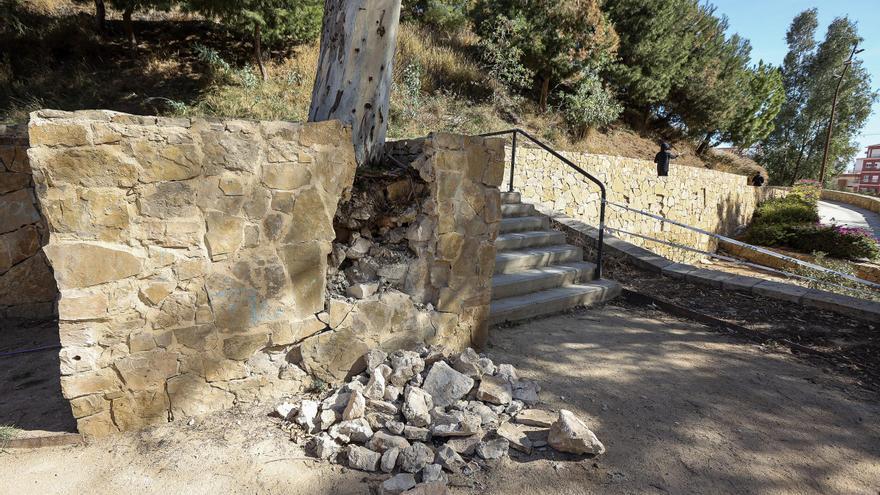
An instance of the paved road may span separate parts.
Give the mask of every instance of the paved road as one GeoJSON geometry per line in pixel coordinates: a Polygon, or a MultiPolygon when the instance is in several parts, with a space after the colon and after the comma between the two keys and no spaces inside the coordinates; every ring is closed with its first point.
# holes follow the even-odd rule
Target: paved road
{"type": "Polygon", "coordinates": [[[880,237],[880,215],[871,211],[847,204],[838,202],[828,201],[819,201],[819,211],[822,222],[826,224],[835,224],[868,229],[872,231],[876,237],[880,237]]]}

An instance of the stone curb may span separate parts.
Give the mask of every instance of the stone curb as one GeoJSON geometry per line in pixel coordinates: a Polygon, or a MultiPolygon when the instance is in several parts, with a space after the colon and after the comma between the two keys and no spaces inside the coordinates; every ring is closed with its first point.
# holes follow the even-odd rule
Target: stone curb
{"type": "MultiPolygon", "coordinates": [[[[604,240],[606,255],[613,257],[622,257],[639,268],[672,278],[722,289],[746,293],[799,304],[806,307],[812,307],[871,322],[880,321],[880,303],[810,288],[752,277],[727,273],[674,262],[645,249],[634,245],[606,233],[604,240]]],[[[542,213],[549,215],[554,225],[560,226],[564,232],[587,239],[594,249],[598,239],[598,230],[588,224],[556,212],[543,210],[542,213]]]]}
{"type": "Polygon", "coordinates": [[[13,438],[0,445],[0,447],[11,448],[34,449],[38,448],[77,445],[84,443],[83,435],[70,433],[62,433],[58,434],[35,437],[13,438]]]}

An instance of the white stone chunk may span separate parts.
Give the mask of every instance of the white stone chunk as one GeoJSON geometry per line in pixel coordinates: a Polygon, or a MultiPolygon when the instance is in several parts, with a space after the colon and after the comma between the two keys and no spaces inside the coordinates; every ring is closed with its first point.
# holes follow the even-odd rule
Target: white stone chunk
{"type": "Polygon", "coordinates": [[[453,369],[443,361],[439,361],[433,364],[424,382],[422,388],[431,395],[435,406],[445,407],[454,403],[466,395],[474,387],[474,380],[467,376],[453,369]]]}
{"type": "Polygon", "coordinates": [[[551,426],[548,439],[549,445],[558,451],[575,454],[588,454],[599,455],[605,453],[605,447],[585,424],[571,412],[563,409],[559,413],[557,421],[551,426]]]}

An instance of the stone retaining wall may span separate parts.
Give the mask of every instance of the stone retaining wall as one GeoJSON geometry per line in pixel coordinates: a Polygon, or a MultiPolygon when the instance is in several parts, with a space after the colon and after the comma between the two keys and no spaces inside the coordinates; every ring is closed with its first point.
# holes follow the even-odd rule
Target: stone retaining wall
{"type": "Polygon", "coordinates": [[[34,193],[33,180],[27,154],[28,143],[27,128],[23,126],[0,126],[0,319],[49,319],[55,316],[58,291],[50,268],[40,248],[49,240],[45,222],[39,210],[34,193]]]}
{"type": "MultiPolygon", "coordinates": [[[[327,298],[327,267],[335,238],[334,219],[339,203],[349,199],[356,169],[349,130],[336,122],[306,124],[141,117],[106,111],[63,112],[44,110],[31,115],[29,160],[39,208],[45,216],[43,252],[32,257],[46,260],[55,274],[44,285],[61,294],[58,300],[62,394],[69,400],[81,434],[97,436],[224,409],[235,403],[298,393],[318,379],[335,383],[361,371],[366,350],[377,347],[388,350],[438,344],[452,351],[485,344],[500,207],[499,191],[504,151],[502,142],[444,134],[389,145],[407,156],[430,192],[418,205],[406,238],[416,258],[407,268],[405,291],[387,287],[363,299],[327,298]]],[[[0,293],[15,293],[21,282],[5,278],[0,293]]],[[[41,226],[36,207],[26,223],[13,227],[41,226]]],[[[26,166],[16,161],[18,172],[30,176],[26,166]]]]}
{"type": "MultiPolygon", "coordinates": [[[[669,177],[657,177],[655,163],[631,158],[571,152],[562,152],[566,157],[605,184],[609,200],[711,232],[728,235],[750,222],[758,202],[775,193],[772,189],[750,187],[747,177],[705,169],[672,165],[669,177]]],[[[593,225],[598,225],[600,197],[598,187],[545,151],[528,147],[517,147],[514,189],[522,193],[524,202],[533,202],[593,225]]],[[[716,242],[707,236],[619,208],[609,207],[606,213],[606,226],[710,252],[716,249],[716,242]]],[[[619,237],[676,261],[691,261],[699,259],[701,255],[634,236],[617,233],[619,237]]],[[[510,176],[509,163],[504,180],[510,176]]]]}
{"type": "Polygon", "coordinates": [[[822,200],[836,201],[860,207],[876,213],[880,214],[880,198],[834,190],[823,189],[821,196],[822,200]]]}
{"type": "Polygon", "coordinates": [[[332,223],[338,202],[350,192],[356,166],[349,131],[337,122],[298,124],[279,122],[219,121],[141,117],[103,111],[66,112],[40,111],[31,115],[29,156],[39,200],[51,233],[45,251],[62,294],[58,303],[63,395],[70,400],[81,434],[99,435],[227,408],[237,401],[300,391],[308,381],[306,374],[287,360],[289,346],[327,327],[315,315],[325,310],[324,289],[328,252],[335,236],[332,223]]]}

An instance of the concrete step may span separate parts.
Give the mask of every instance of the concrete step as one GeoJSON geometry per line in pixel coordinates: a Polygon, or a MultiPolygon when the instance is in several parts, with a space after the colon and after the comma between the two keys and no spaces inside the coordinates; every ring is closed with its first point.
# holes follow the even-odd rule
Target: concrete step
{"type": "Polygon", "coordinates": [[[566,240],[565,236],[562,232],[556,231],[528,231],[526,232],[516,232],[499,235],[496,241],[496,249],[499,251],[520,249],[532,247],[564,244],[566,240]]]}
{"type": "Polygon", "coordinates": [[[621,286],[616,282],[604,279],[593,282],[550,289],[530,294],[496,300],[491,303],[489,321],[490,325],[511,321],[515,321],[559,312],[581,306],[588,306],[606,302],[618,296],[621,292],[621,286]]]}
{"type": "Polygon", "coordinates": [[[502,192],[501,194],[502,204],[517,204],[521,202],[521,194],[518,192],[502,192]]]}
{"type": "Polygon", "coordinates": [[[550,230],[550,221],[548,217],[544,216],[531,216],[525,217],[503,218],[500,223],[500,233],[502,234],[516,232],[546,230],[550,230]]]}
{"type": "Polygon", "coordinates": [[[595,264],[587,262],[577,262],[532,269],[514,273],[494,275],[492,282],[492,299],[495,300],[528,294],[545,290],[593,280],[595,276],[595,264]]]}
{"type": "Polygon", "coordinates": [[[495,260],[495,274],[514,273],[525,270],[570,262],[578,262],[583,260],[583,250],[579,247],[568,245],[556,245],[509,251],[497,252],[495,260]]]}
{"type": "Polygon", "coordinates": [[[501,209],[503,218],[509,218],[520,217],[535,216],[539,215],[534,206],[530,204],[516,203],[518,204],[502,204],[501,209]]]}

